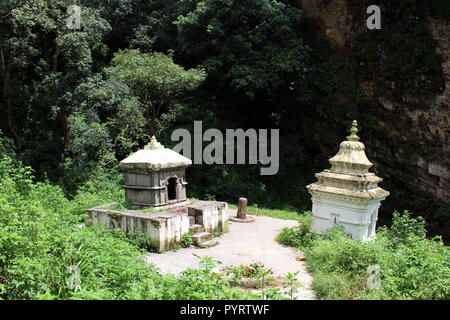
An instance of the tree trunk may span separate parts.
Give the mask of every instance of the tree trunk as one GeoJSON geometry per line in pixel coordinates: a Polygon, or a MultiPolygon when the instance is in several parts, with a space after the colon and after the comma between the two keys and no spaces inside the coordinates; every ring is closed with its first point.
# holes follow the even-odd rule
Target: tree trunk
{"type": "Polygon", "coordinates": [[[64,141],[64,145],[67,151],[70,152],[70,141],[69,136],[68,119],[66,113],[63,111],[61,111],[60,114],[61,128],[62,126],[64,141]]]}
{"type": "Polygon", "coordinates": [[[14,138],[19,149],[22,145],[23,139],[19,136],[14,128],[12,117],[12,106],[10,98],[10,77],[9,68],[6,64],[3,47],[3,36],[0,39],[0,67],[2,78],[3,87],[2,88],[2,101],[6,109],[7,121],[8,127],[14,137],[14,138]]]}
{"type": "MultiPolygon", "coordinates": [[[[68,119],[67,115],[63,109],[61,109],[60,112],[60,120],[64,141],[64,146],[66,150],[70,153],[70,145],[69,130],[68,123],[67,119],[68,119]]],[[[56,74],[57,70],[60,52],[60,48],[57,42],[57,35],[55,38],[55,52],[52,58],[53,58],[52,63],[52,73],[56,74]]],[[[52,91],[52,95],[56,98],[57,93],[56,92],[56,88],[54,84],[51,89],[52,91]]]]}

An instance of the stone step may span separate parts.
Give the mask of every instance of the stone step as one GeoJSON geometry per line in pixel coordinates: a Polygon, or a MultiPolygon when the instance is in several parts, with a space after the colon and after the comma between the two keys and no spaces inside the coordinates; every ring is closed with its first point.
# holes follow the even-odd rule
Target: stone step
{"type": "Polygon", "coordinates": [[[204,232],[204,227],[203,225],[195,224],[191,224],[189,228],[189,230],[193,232],[194,233],[204,232]]]}
{"type": "Polygon", "coordinates": [[[192,234],[192,238],[195,244],[200,244],[210,239],[211,236],[210,233],[206,232],[200,232],[193,235],[192,234]]]}
{"type": "Polygon", "coordinates": [[[219,244],[220,243],[216,240],[212,239],[210,240],[209,240],[202,242],[199,246],[199,247],[204,248],[210,248],[215,246],[219,244]]]}

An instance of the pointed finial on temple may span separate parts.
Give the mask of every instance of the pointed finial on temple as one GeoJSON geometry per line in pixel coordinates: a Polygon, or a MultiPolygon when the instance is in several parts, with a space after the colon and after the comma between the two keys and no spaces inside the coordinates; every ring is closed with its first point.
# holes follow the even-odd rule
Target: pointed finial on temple
{"type": "Polygon", "coordinates": [[[152,136],[150,141],[144,148],[144,150],[154,150],[163,149],[164,147],[164,146],[160,144],[157,140],[155,136],[152,136]]]}
{"type": "Polygon", "coordinates": [[[351,135],[347,137],[348,141],[359,141],[359,137],[356,135],[358,131],[357,126],[357,122],[355,119],[352,124],[352,126],[350,130],[351,135]]]}

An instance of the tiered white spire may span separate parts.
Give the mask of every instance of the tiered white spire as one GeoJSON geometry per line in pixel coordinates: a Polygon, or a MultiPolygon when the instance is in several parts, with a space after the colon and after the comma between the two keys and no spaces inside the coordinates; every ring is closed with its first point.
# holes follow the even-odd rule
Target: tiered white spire
{"type": "Polygon", "coordinates": [[[383,180],[368,170],[374,165],[368,159],[365,153],[365,147],[363,143],[359,141],[357,125],[357,121],[354,120],[347,140],[341,143],[339,152],[333,157],[329,161],[331,165],[331,169],[327,169],[320,173],[316,173],[319,182],[306,186],[310,192],[319,191],[327,192],[331,193],[342,194],[364,198],[370,198],[385,197],[390,193],[376,186],[383,180]]]}
{"type": "Polygon", "coordinates": [[[155,150],[164,149],[164,146],[160,143],[159,143],[154,135],[153,137],[152,135],[151,140],[145,147],[144,145],[144,150],[155,150]]]}
{"type": "Polygon", "coordinates": [[[378,210],[380,206],[380,202],[388,196],[389,192],[377,186],[383,180],[369,171],[373,164],[366,157],[364,144],[359,141],[357,123],[355,119],[346,141],[341,142],[339,152],[329,160],[331,168],[316,174],[318,181],[307,186],[308,191],[312,196],[313,208],[312,206],[311,229],[318,232],[324,232],[337,223],[342,225],[347,233],[352,235],[353,239],[361,239],[366,240],[375,238],[376,222],[378,218],[378,210]]]}

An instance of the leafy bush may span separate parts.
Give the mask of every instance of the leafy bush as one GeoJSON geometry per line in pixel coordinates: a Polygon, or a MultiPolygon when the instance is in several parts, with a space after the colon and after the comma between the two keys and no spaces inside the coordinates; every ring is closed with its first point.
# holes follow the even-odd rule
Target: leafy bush
{"type": "Polygon", "coordinates": [[[389,231],[390,237],[397,243],[406,241],[410,235],[421,237],[419,238],[424,238],[426,234],[425,226],[425,222],[422,217],[412,218],[411,213],[406,210],[401,214],[396,211],[393,213],[393,217],[392,224],[389,231]]]}
{"type": "Polygon", "coordinates": [[[295,247],[301,247],[303,242],[302,241],[302,236],[304,235],[301,231],[301,230],[293,228],[284,228],[281,233],[277,236],[277,241],[285,245],[295,247]]]}
{"type": "MultiPolygon", "coordinates": [[[[73,206],[64,196],[61,188],[44,183],[34,184],[31,179],[31,170],[26,167],[14,167],[6,160],[1,160],[0,165],[0,217],[0,291],[3,298],[14,299],[57,298],[61,299],[76,298],[99,298],[103,299],[126,298],[138,287],[148,283],[149,279],[158,279],[156,268],[149,268],[141,258],[143,252],[125,240],[125,236],[119,232],[110,231],[95,227],[83,228],[76,227],[80,222],[80,215],[72,213],[73,206]],[[72,266],[80,272],[81,290],[69,289],[67,281],[71,275],[67,270],[72,266]]],[[[140,297],[145,298],[143,288],[140,297]]]]}
{"type": "Polygon", "coordinates": [[[185,248],[186,248],[194,244],[193,238],[192,238],[191,234],[187,233],[183,235],[181,239],[181,246],[185,248]]]}
{"type": "Polygon", "coordinates": [[[312,241],[313,241],[317,238],[317,234],[309,230],[310,223],[311,219],[311,215],[310,212],[305,212],[303,215],[299,216],[300,224],[299,228],[284,228],[281,232],[277,237],[277,241],[285,245],[295,247],[302,248],[309,247],[312,241]]]}
{"type": "Polygon", "coordinates": [[[450,252],[443,244],[441,238],[426,239],[424,222],[422,218],[413,219],[407,210],[401,214],[395,211],[391,228],[383,227],[378,229],[376,241],[366,242],[352,240],[344,231],[342,227],[336,226],[323,235],[309,232],[309,224],[303,224],[301,229],[284,229],[277,239],[284,244],[298,247],[307,252],[306,262],[314,277],[314,290],[319,297],[326,299],[450,299],[450,252]],[[381,288],[377,289],[369,288],[368,281],[370,276],[369,271],[374,266],[380,269],[381,288]]]}
{"type": "MultiPolygon", "coordinates": [[[[180,276],[177,277],[170,275],[165,278],[165,286],[162,299],[182,299],[189,300],[212,299],[257,299],[258,296],[250,293],[246,293],[237,287],[232,287],[229,282],[223,275],[218,273],[213,270],[220,262],[209,257],[205,257],[200,260],[198,269],[189,268],[182,272],[180,276]]],[[[201,259],[198,255],[197,258],[201,259]]]]}

